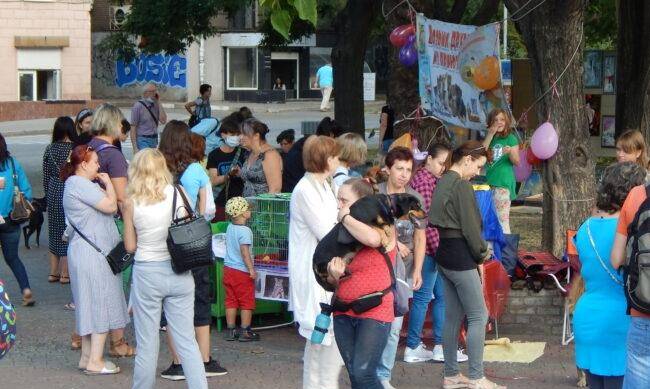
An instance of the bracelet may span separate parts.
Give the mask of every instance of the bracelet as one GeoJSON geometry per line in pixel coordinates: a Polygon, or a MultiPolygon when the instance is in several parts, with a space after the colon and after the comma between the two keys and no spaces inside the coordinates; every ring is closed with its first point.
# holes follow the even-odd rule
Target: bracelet
{"type": "Polygon", "coordinates": [[[346,214],[341,218],[340,223],[343,224],[344,222],[345,217],[349,216],[349,212],[348,214],[346,214]]]}

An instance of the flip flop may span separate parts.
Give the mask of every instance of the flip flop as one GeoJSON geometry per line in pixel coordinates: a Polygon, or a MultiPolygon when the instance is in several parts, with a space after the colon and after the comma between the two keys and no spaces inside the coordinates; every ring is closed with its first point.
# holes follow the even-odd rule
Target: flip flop
{"type": "Polygon", "coordinates": [[[74,311],[76,308],[74,303],[72,302],[71,302],[64,305],[64,310],[70,311],[74,311]]]}
{"type": "Polygon", "coordinates": [[[60,276],[59,280],[60,284],[67,285],[65,284],[70,284],[70,277],[66,276],[60,276]]]}
{"type": "Polygon", "coordinates": [[[101,371],[98,371],[84,370],[84,374],[87,375],[91,376],[98,375],[110,375],[117,374],[120,372],[120,368],[111,362],[107,361],[106,361],[104,366],[101,371]]]}
{"type": "Polygon", "coordinates": [[[48,282],[51,283],[59,282],[61,277],[59,275],[55,275],[52,274],[48,275],[48,282]]]}

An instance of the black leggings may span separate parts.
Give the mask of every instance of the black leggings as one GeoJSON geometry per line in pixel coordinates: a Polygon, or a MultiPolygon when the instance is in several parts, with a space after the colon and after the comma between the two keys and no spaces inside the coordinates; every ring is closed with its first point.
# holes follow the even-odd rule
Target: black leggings
{"type": "Polygon", "coordinates": [[[597,375],[593,374],[588,371],[585,371],[588,385],[589,389],[618,389],[622,388],[624,376],[605,376],[597,375]]]}

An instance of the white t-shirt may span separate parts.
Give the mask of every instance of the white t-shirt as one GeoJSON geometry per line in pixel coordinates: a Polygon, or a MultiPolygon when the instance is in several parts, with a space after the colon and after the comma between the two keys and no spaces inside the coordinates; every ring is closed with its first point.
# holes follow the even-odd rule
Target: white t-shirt
{"type": "MultiPolygon", "coordinates": [[[[166,241],[172,217],[172,206],[174,187],[169,185],[164,189],[165,199],[157,203],[147,205],[134,203],[134,212],[133,216],[135,229],[137,238],[137,247],[134,260],[140,262],[158,262],[172,259],[171,258],[167,248],[166,241]]],[[[177,205],[182,204],[182,200],[179,195],[177,201],[177,205]]]]}

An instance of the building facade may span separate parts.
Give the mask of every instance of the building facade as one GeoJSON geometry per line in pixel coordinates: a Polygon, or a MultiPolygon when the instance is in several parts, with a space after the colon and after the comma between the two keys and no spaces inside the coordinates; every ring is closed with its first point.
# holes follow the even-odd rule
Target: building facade
{"type": "Polygon", "coordinates": [[[90,11],[93,0],[0,0],[0,57],[2,61],[0,75],[0,101],[78,100],[88,100],[91,96],[91,26],[90,11]]]}

